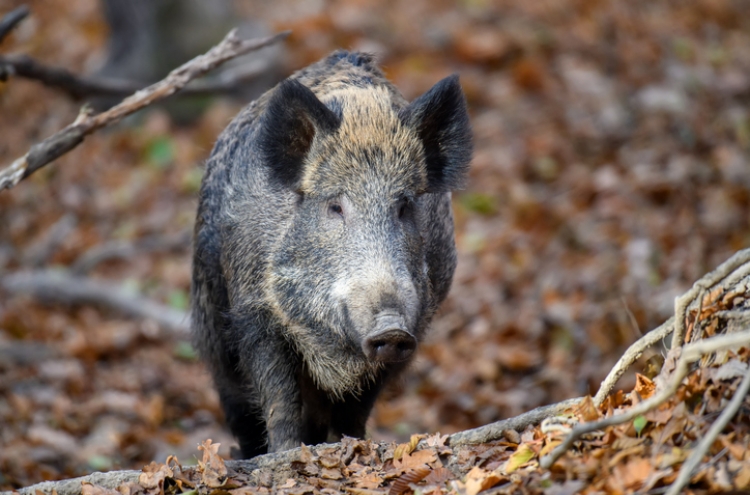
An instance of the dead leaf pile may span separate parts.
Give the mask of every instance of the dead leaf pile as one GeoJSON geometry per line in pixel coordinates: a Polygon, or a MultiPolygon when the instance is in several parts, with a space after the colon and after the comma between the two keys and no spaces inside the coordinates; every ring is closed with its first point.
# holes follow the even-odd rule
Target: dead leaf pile
{"type": "MultiPolygon", "coordinates": [[[[210,495],[241,495],[278,493],[288,495],[347,493],[358,495],[450,494],[475,495],[482,493],[536,495],[641,493],[667,486],[674,481],[681,466],[723,406],[728,401],[750,365],[749,345],[691,373],[671,400],[634,421],[585,436],[546,472],[539,467],[539,458],[550,452],[577,422],[591,421],[623,411],[654,394],[655,382],[639,374],[637,385],[630,393],[617,392],[597,409],[589,397],[567,415],[517,434],[508,434],[504,440],[481,445],[450,448],[444,435],[413,435],[409,442],[401,444],[346,438],[337,445],[302,446],[292,463],[241,474],[228,468],[217,454],[218,446],[209,440],[199,447],[203,452],[203,459],[196,468],[168,467],[177,463],[174,459],[147,467],[140,479],[141,490],[128,483],[118,489],[121,495],[198,493],[210,495]]],[[[743,408],[717,440],[691,480],[691,493],[715,493],[723,491],[750,489],[750,397],[743,408]]],[[[85,487],[88,495],[113,495],[117,492],[95,492],[93,487],[85,487]]],[[[664,367],[662,374],[671,373],[664,367]]]]}

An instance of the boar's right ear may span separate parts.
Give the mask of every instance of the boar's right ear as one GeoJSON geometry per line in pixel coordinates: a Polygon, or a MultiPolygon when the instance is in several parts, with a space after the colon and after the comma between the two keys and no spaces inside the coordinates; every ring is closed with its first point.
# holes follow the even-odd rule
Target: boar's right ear
{"type": "Polygon", "coordinates": [[[440,81],[424,94],[400,111],[399,116],[404,124],[415,129],[424,147],[426,161],[429,192],[440,192],[460,188],[465,180],[472,154],[472,137],[465,97],[458,81],[458,75],[452,75],[440,81]]]}
{"type": "Polygon", "coordinates": [[[336,130],[340,124],[340,118],[320,101],[311,90],[296,80],[286,80],[276,88],[265,110],[259,138],[259,143],[265,163],[270,169],[272,180],[285,187],[297,190],[303,173],[303,162],[313,142],[315,135],[320,132],[330,133],[336,130]]]}

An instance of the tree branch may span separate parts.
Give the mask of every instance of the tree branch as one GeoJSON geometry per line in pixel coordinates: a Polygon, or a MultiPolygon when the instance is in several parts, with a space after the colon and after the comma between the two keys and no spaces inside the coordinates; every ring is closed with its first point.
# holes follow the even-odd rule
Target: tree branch
{"type": "Polygon", "coordinates": [[[120,286],[87,278],[70,275],[62,270],[38,270],[18,272],[0,277],[0,288],[8,292],[30,294],[42,300],[69,305],[82,304],[91,304],[105,307],[127,315],[155,321],[179,337],[185,337],[189,334],[190,321],[186,313],[158,303],[133,293],[120,286]]]}
{"type": "Polygon", "coordinates": [[[671,347],[673,349],[683,345],[685,336],[687,311],[689,306],[704,292],[723,282],[725,286],[730,286],[734,283],[750,273],[750,249],[746,249],[737,252],[718,267],[695,282],[690,290],[681,296],[675,297],[675,323],[671,347]]]}
{"type": "MultiPolygon", "coordinates": [[[[104,96],[117,97],[125,97],[142,89],[145,85],[137,82],[97,77],[79,76],[63,68],[48,66],[26,55],[13,55],[9,56],[0,56],[0,80],[5,80],[10,76],[16,76],[38,81],[49,87],[56,88],[68,94],[73,99],[78,100],[88,97],[104,96]]],[[[240,85],[252,80],[262,74],[262,69],[238,74],[228,78],[215,81],[194,81],[179,92],[180,96],[200,96],[234,92],[240,85]]]]}
{"type": "Polygon", "coordinates": [[[70,268],[71,274],[76,275],[84,275],[102,262],[114,259],[128,259],[145,252],[160,252],[179,251],[186,252],[190,248],[192,240],[192,230],[186,230],[175,235],[167,236],[156,236],[146,237],[135,242],[113,241],[96,246],[85,252],[74,261],[70,268]]]}
{"type": "Polygon", "coordinates": [[[677,478],[666,493],[666,495],[677,495],[682,492],[689,482],[693,472],[700,463],[708,450],[740,408],[744,401],[750,390],[750,367],[744,377],[740,385],[735,392],[733,398],[696,447],[682,466],[677,478]]]}
{"type": "Polygon", "coordinates": [[[642,336],[639,340],[632,344],[618,361],[607,376],[602,382],[596,395],[593,399],[594,405],[600,406],[612,390],[621,376],[627,371],[632,364],[639,359],[644,351],[661,340],[667,337],[674,329],[674,316],[660,326],[642,336]]]}
{"type": "Polygon", "coordinates": [[[0,19],[0,43],[12,31],[19,22],[29,15],[30,11],[27,5],[23,5],[8,13],[0,19]]]}
{"type": "Polygon", "coordinates": [[[13,187],[19,182],[40,168],[63,155],[81,143],[86,136],[101,128],[117,122],[126,116],[171,95],[185,87],[190,81],[204,74],[230,59],[264,47],[284,39],[289,35],[288,31],[257,40],[241,40],[234,29],[216,46],[203,55],[197,57],[174,70],[163,80],[135,93],[113,108],[94,116],[85,110],[80,113],[76,121],[52,136],[33,146],[27,154],[17,159],[8,167],[0,171],[0,190],[13,187]]]}
{"type": "Polygon", "coordinates": [[[512,430],[522,432],[529,426],[533,426],[540,423],[545,419],[559,415],[578,404],[581,398],[570,399],[554,404],[539,407],[515,417],[506,419],[476,428],[455,433],[449,436],[448,442],[451,446],[455,446],[477,444],[481,444],[502,438],[505,431],[512,430]]]}

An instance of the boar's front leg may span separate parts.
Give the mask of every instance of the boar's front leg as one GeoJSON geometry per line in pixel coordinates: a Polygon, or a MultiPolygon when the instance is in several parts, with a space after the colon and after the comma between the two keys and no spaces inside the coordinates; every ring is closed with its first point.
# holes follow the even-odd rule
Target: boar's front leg
{"type": "Polygon", "coordinates": [[[302,418],[302,402],[297,380],[299,360],[284,338],[267,318],[259,318],[257,314],[251,314],[232,318],[235,332],[242,336],[240,365],[252,385],[255,397],[265,423],[269,452],[276,452],[300,446],[305,434],[302,418]]]}
{"type": "Polygon", "coordinates": [[[333,407],[331,425],[332,432],[336,438],[340,438],[344,435],[359,438],[364,438],[366,431],[366,423],[380,391],[383,385],[383,376],[374,383],[370,383],[360,394],[347,396],[343,402],[335,403],[333,407]]]}

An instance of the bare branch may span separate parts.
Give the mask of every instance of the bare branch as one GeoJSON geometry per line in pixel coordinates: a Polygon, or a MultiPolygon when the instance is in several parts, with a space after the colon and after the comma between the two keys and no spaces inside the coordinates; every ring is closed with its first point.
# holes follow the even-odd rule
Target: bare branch
{"type": "Polygon", "coordinates": [[[17,159],[8,167],[0,171],[0,191],[15,186],[18,182],[75,147],[88,135],[103,127],[116,123],[126,116],[135,112],[182,89],[192,80],[204,74],[230,59],[264,47],[284,39],[289,35],[288,31],[273,36],[255,40],[241,40],[233,29],[220,43],[205,54],[195,58],[171,72],[165,79],[135,93],[113,108],[96,115],[92,115],[85,111],[71,124],[57,133],[32,147],[27,154],[17,159]]]}
{"type": "Polygon", "coordinates": [[[177,336],[184,337],[188,335],[190,324],[188,314],[158,303],[133,293],[120,286],[87,278],[70,275],[61,270],[38,270],[18,272],[0,277],[0,287],[8,292],[30,294],[43,300],[69,305],[82,304],[91,304],[108,308],[130,316],[152,320],[169,330],[177,336]]]}
{"type": "MultiPolygon", "coordinates": [[[[78,100],[88,97],[104,96],[117,97],[125,97],[142,89],[144,85],[138,82],[98,77],[79,76],[63,68],[48,66],[26,55],[14,55],[12,56],[0,56],[0,80],[4,80],[9,76],[15,76],[38,81],[49,87],[60,89],[74,99],[78,100]]],[[[234,92],[242,85],[262,75],[262,69],[238,74],[232,77],[215,81],[193,81],[179,92],[180,96],[199,96],[234,92]]]]}
{"type": "Polygon", "coordinates": [[[19,22],[29,15],[30,11],[27,5],[23,5],[8,13],[0,19],[0,42],[12,31],[19,22]]]}
{"type": "Polygon", "coordinates": [[[674,317],[671,318],[655,329],[646,334],[633,344],[632,344],[618,361],[602,383],[596,395],[593,399],[594,405],[599,406],[610,393],[619,379],[629,368],[632,364],[640,358],[644,351],[668,336],[674,329],[674,317]]]}
{"type": "Polygon", "coordinates": [[[189,229],[172,236],[157,236],[147,237],[136,242],[114,241],[99,245],[87,251],[77,258],[70,268],[72,275],[83,275],[102,262],[114,259],[128,259],[145,252],[187,251],[191,245],[192,233],[189,229]]]}
{"type": "Polygon", "coordinates": [[[683,490],[690,480],[692,473],[702,460],[707,451],[737,412],[744,401],[750,389],[750,367],[744,377],[740,385],[734,393],[733,398],[706,434],[681,467],[679,474],[677,478],[666,493],[666,495],[676,495],[683,492],[683,490]]]}
{"type": "Polygon", "coordinates": [[[731,286],[735,280],[739,280],[750,273],[750,249],[746,249],[736,253],[718,267],[695,282],[690,290],[681,296],[675,297],[675,325],[671,347],[673,349],[683,345],[686,328],[686,315],[688,308],[702,293],[723,282],[726,286],[731,286]]]}
{"type": "Polygon", "coordinates": [[[559,415],[568,409],[577,405],[582,398],[574,398],[550,405],[539,407],[515,417],[503,420],[476,428],[455,433],[449,436],[449,445],[454,446],[487,443],[488,442],[502,438],[504,431],[510,430],[523,431],[529,426],[537,425],[545,419],[559,415]]]}

